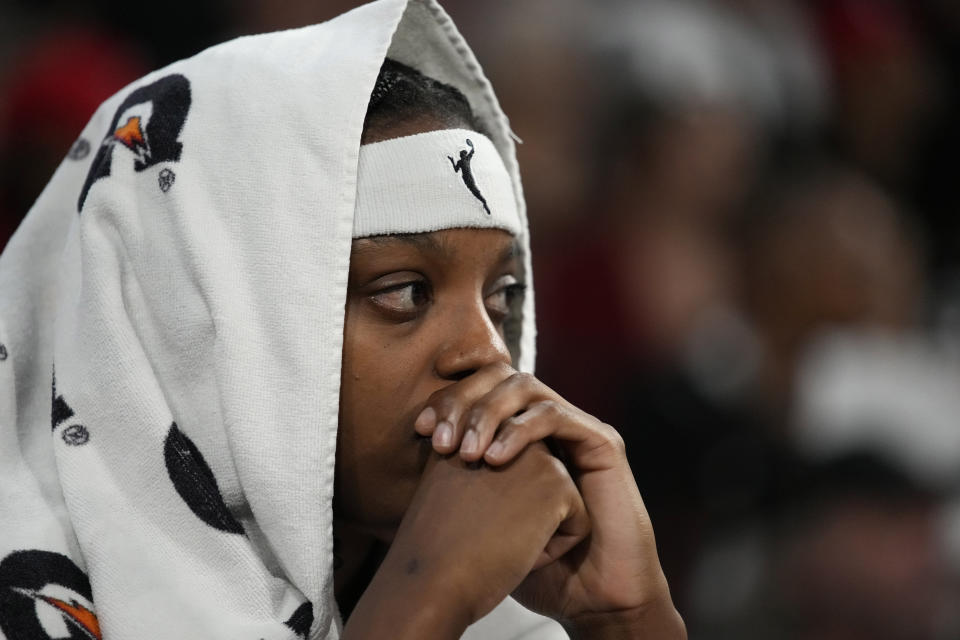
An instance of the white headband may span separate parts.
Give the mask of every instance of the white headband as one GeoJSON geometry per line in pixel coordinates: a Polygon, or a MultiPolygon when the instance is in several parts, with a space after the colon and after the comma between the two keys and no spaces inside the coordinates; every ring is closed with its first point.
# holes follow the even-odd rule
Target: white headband
{"type": "Polygon", "coordinates": [[[498,228],[519,236],[521,227],[511,180],[499,154],[491,141],[478,132],[462,129],[446,129],[364,145],[360,147],[357,196],[353,232],[353,238],[402,233],[420,233],[452,228],[498,228]]]}

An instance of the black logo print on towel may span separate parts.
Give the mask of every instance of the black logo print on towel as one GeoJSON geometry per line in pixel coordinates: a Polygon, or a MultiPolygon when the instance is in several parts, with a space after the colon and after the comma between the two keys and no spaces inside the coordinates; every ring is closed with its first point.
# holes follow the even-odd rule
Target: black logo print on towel
{"type": "MultiPolygon", "coordinates": [[[[117,108],[107,132],[92,163],[78,200],[78,213],[82,211],[89,190],[97,180],[110,176],[114,149],[119,145],[132,152],[135,158],[134,168],[138,173],[163,162],[176,162],[180,160],[182,145],[179,138],[192,102],[190,84],[184,75],[172,74],[134,90],[117,108]],[[119,121],[126,113],[127,117],[123,124],[119,121]]],[[[173,183],[173,172],[168,169],[159,183],[161,189],[166,192],[173,183]]]]}
{"type": "MultiPolygon", "coordinates": [[[[55,370],[52,376],[52,398],[51,421],[52,429],[56,430],[58,426],[70,420],[74,417],[74,412],[71,407],[67,404],[62,395],[57,395],[55,370]]],[[[81,424],[71,424],[62,431],[61,436],[66,445],[77,446],[85,444],[89,441],[90,434],[85,426],[81,424]]]]}
{"type": "Polygon", "coordinates": [[[482,204],[484,209],[488,215],[492,214],[485,199],[481,193],[477,185],[472,171],[471,162],[476,151],[474,145],[470,139],[466,139],[465,142],[470,147],[470,151],[462,150],[459,153],[460,160],[455,162],[451,156],[447,156],[456,174],[460,173],[464,183],[470,191],[482,204]]]}
{"type": "Polygon", "coordinates": [[[0,563],[0,632],[9,640],[64,640],[102,640],[99,622],[92,608],[91,590],[88,578],[69,558],[61,554],[42,550],[21,550],[10,553],[0,563]]]}
{"type": "Polygon", "coordinates": [[[242,525],[232,516],[221,494],[214,475],[201,453],[189,437],[184,434],[173,422],[164,443],[164,454],[167,472],[177,492],[194,514],[209,526],[228,533],[245,534],[242,525]]]}
{"type": "Polygon", "coordinates": [[[299,636],[305,639],[307,638],[314,619],[313,606],[308,600],[297,608],[284,624],[291,629],[299,636]]]}

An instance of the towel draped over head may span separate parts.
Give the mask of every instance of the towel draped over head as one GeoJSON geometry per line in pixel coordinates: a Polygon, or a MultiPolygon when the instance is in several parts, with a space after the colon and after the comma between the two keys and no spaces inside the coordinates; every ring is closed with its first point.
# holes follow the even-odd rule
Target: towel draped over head
{"type": "MultiPolygon", "coordinates": [[[[386,55],[464,92],[508,174],[527,279],[530,265],[525,211],[508,123],[476,61],[444,11],[432,0],[379,0],[318,26],[233,40],[148,75],[105,102],[80,135],[0,259],[0,638],[228,639],[337,638],[341,624],[333,595],[332,500],[344,314],[364,112],[380,66],[386,55]]],[[[533,295],[527,295],[513,351],[518,369],[533,369],[533,295]]],[[[452,162],[469,146],[458,136],[446,168],[482,227],[488,213],[452,162]]]]}

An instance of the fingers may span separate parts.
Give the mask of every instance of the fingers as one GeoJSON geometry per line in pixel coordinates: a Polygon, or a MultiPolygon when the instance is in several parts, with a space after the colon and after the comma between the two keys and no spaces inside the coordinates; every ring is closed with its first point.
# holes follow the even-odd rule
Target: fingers
{"type": "Polygon", "coordinates": [[[463,432],[463,417],[468,408],[500,382],[516,372],[507,365],[498,363],[483,368],[472,375],[454,384],[448,386],[432,394],[414,424],[415,431],[422,436],[431,436],[434,449],[440,454],[450,454],[460,446],[463,432]]]}
{"type": "Polygon", "coordinates": [[[626,455],[622,439],[616,430],[563,401],[543,400],[532,405],[525,412],[507,419],[500,426],[483,455],[484,461],[493,466],[501,465],[511,460],[529,444],[549,437],[560,442],[574,467],[581,473],[609,469],[622,464],[626,455]]]}
{"type": "Polygon", "coordinates": [[[515,372],[483,396],[475,401],[464,417],[463,430],[464,434],[460,448],[460,455],[464,460],[473,461],[481,459],[501,425],[538,402],[553,399],[557,394],[530,374],[515,372]]]}
{"type": "Polygon", "coordinates": [[[535,570],[553,562],[565,555],[588,536],[591,531],[592,524],[583,499],[574,486],[570,497],[568,517],[562,522],[539,556],[533,568],[535,570]]]}
{"type": "Polygon", "coordinates": [[[622,439],[614,429],[574,407],[532,375],[518,372],[506,365],[496,364],[482,369],[470,376],[433,394],[415,422],[415,429],[420,435],[431,436],[434,449],[444,455],[457,452],[463,460],[470,462],[482,460],[493,466],[500,466],[510,461],[529,444],[550,437],[561,443],[570,460],[581,472],[608,469],[621,463],[625,457],[622,439]]]}
{"type": "Polygon", "coordinates": [[[537,501],[546,513],[554,512],[558,517],[556,527],[543,549],[539,554],[531,570],[536,570],[559,559],[589,536],[591,531],[592,523],[583,498],[568,471],[562,463],[552,455],[543,443],[538,443],[523,452],[522,460],[537,460],[539,464],[535,482],[541,483],[540,496],[537,501]],[[552,504],[559,508],[559,511],[553,511],[552,504]]]}
{"type": "Polygon", "coordinates": [[[568,420],[564,410],[557,402],[543,401],[532,406],[522,414],[510,418],[503,422],[489,446],[485,450],[484,461],[495,466],[503,464],[510,460],[526,447],[529,443],[541,440],[552,435],[559,427],[558,422],[568,420]]]}

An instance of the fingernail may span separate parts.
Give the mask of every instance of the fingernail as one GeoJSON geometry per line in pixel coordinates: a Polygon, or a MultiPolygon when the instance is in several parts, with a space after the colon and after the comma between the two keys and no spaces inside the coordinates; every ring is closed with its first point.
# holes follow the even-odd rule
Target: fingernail
{"type": "Polygon", "coordinates": [[[415,422],[415,429],[419,431],[428,431],[434,428],[436,424],[436,413],[433,407],[428,406],[422,410],[421,414],[417,418],[415,422]]]}
{"type": "Polygon", "coordinates": [[[439,423],[434,434],[434,438],[435,442],[438,446],[447,447],[452,444],[453,434],[453,429],[451,424],[444,420],[439,423]]]}
{"type": "Polygon", "coordinates": [[[504,444],[499,441],[495,441],[487,448],[486,455],[492,458],[499,458],[502,453],[504,449],[504,444]]]}
{"type": "Polygon", "coordinates": [[[468,430],[464,437],[461,449],[463,453],[471,454],[475,453],[478,447],[478,437],[476,432],[472,430],[468,430]]]}

